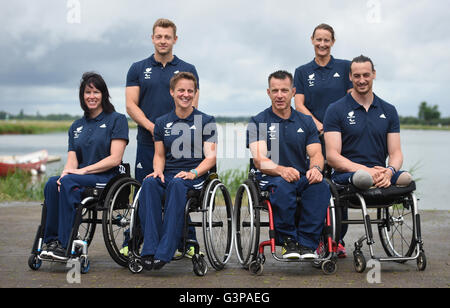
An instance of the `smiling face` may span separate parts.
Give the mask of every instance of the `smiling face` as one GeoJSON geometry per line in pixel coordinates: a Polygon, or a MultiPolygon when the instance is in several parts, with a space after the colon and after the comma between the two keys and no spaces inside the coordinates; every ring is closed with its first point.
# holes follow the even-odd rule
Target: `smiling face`
{"type": "Polygon", "coordinates": [[[100,90],[98,90],[92,83],[87,85],[86,86],[84,90],[84,102],[88,109],[91,115],[95,114],[99,114],[103,110],[102,105],[102,94],[100,90]]]}
{"type": "Polygon", "coordinates": [[[353,90],[360,95],[365,95],[372,91],[373,81],[376,77],[376,73],[369,61],[360,63],[356,62],[351,64],[350,79],[353,84],[353,90]]]}
{"type": "Polygon", "coordinates": [[[196,92],[194,81],[192,80],[182,78],[182,79],[178,80],[174,86],[170,91],[171,95],[174,99],[176,109],[188,109],[192,108],[192,105],[196,92]]]}
{"type": "Polygon", "coordinates": [[[317,29],[314,33],[313,37],[311,37],[311,41],[314,47],[315,53],[316,56],[321,57],[325,57],[330,55],[331,53],[331,48],[334,44],[334,40],[331,32],[327,30],[323,29],[317,29]]]}
{"type": "Polygon", "coordinates": [[[177,37],[173,28],[171,27],[161,27],[157,26],[154,30],[152,37],[152,41],[154,45],[155,49],[155,53],[161,56],[164,56],[172,54],[173,47],[177,41],[177,37]]]}

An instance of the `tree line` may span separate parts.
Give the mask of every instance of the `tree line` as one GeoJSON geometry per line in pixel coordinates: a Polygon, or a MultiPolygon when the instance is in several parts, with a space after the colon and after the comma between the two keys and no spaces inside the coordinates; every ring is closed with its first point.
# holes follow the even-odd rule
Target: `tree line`
{"type": "MultiPolygon", "coordinates": [[[[450,126],[450,117],[441,118],[441,114],[437,105],[429,105],[424,100],[419,106],[419,108],[417,117],[411,116],[400,116],[400,123],[407,125],[439,125],[450,126]]],[[[16,115],[11,114],[4,111],[0,111],[0,120],[38,120],[47,121],[73,121],[81,117],[81,115],[59,114],[39,115],[41,114],[31,115],[25,114],[23,110],[22,110],[16,115]]],[[[216,121],[219,123],[227,123],[248,122],[250,118],[249,116],[240,116],[236,117],[226,116],[216,116],[216,121]]]]}

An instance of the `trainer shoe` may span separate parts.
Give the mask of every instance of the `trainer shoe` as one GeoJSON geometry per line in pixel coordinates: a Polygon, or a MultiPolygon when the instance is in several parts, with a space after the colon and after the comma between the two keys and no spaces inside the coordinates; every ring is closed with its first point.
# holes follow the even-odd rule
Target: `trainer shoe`
{"type": "Polygon", "coordinates": [[[315,250],[309,248],[302,245],[299,245],[300,258],[303,259],[312,259],[310,260],[316,259],[318,258],[317,254],[313,251],[315,250]]]}
{"type": "Polygon", "coordinates": [[[286,238],[284,243],[282,247],[282,255],[283,259],[299,259],[300,257],[300,255],[298,249],[298,245],[294,240],[290,238],[286,238]]]}
{"type": "Polygon", "coordinates": [[[42,250],[40,254],[40,256],[43,258],[45,258],[49,257],[48,253],[52,251],[56,248],[58,244],[59,243],[55,240],[50,242],[46,244],[45,245],[45,249],[42,250]]]}
{"type": "Polygon", "coordinates": [[[54,259],[58,260],[65,261],[69,259],[66,255],[66,249],[62,247],[60,243],[58,242],[57,246],[51,251],[48,252],[48,256],[53,258],[54,259]]]}
{"type": "Polygon", "coordinates": [[[123,247],[122,249],[120,249],[119,253],[125,256],[126,257],[128,257],[129,249],[128,251],[128,246],[123,247]]]}
{"type": "Polygon", "coordinates": [[[156,270],[160,270],[166,263],[167,262],[157,259],[155,261],[154,259],[153,265],[153,269],[156,270]]]}
{"type": "Polygon", "coordinates": [[[141,258],[141,262],[144,269],[148,271],[152,270],[154,263],[154,256],[152,255],[148,255],[146,256],[142,256],[141,258]]]}
{"type": "MultiPolygon", "coordinates": [[[[187,248],[185,252],[184,257],[191,259],[195,254],[195,250],[194,246],[191,246],[187,248]]],[[[177,249],[174,255],[175,258],[179,257],[183,254],[182,253],[181,251],[177,249]]],[[[202,253],[200,250],[199,255],[204,255],[203,252],[202,253]]]]}
{"type": "Polygon", "coordinates": [[[345,247],[342,242],[339,242],[338,246],[337,247],[337,256],[340,258],[346,258],[347,256],[345,247]]]}

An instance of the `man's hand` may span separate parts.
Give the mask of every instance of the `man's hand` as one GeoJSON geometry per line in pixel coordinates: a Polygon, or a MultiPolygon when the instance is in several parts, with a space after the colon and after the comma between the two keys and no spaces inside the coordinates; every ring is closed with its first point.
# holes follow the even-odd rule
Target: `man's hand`
{"type": "Polygon", "coordinates": [[[374,180],[374,184],[376,187],[385,188],[389,187],[391,184],[391,179],[393,175],[392,171],[390,169],[379,166],[375,166],[373,169],[377,170],[376,176],[372,179],[374,180]]]}
{"type": "Polygon", "coordinates": [[[300,172],[294,168],[290,167],[282,167],[280,176],[288,182],[292,182],[296,181],[300,179],[300,172]]]}
{"type": "Polygon", "coordinates": [[[323,178],[323,176],[321,172],[315,167],[313,167],[306,172],[306,177],[308,180],[309,184],[319,183],[322,182],[323,178]]]}
{"type": "Polygon", "coordinates": [[[159,171],[155,171],[152,173],[147,175],[144,179],[151,177],[156,178],[158,178],[159,177],[163,183],[165,182],[164,177],[164,176],[163,172],[159,171]]]}

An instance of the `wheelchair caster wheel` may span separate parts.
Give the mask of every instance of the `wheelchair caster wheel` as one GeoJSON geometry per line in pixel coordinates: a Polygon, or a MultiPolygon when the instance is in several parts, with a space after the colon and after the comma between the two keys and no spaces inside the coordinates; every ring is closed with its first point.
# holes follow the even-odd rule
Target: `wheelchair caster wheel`
{"type": "Polygon", "coordinates": [[[205,276],[207,272],[208,267],[203,255],[195,255],[192,257],[193,269],[194,273],[198,276],[205,276]]]}
{"type": "Polygon", "coordinates": [[[256,261],[252,261],[249,266],[249,270],[252,274],[257,275],[261,275],[263,271],[263,264],[260,262],[256,261]]]}
{"type": "Polygon", "coordinates": [[[366,261],[364,255],[360,252],[355,252],[354,255],[354,265],[355,271],[359,273],[363,273],[365,271],[366,267],[366,261]]]}
{"type": "Polygon", "coordinates": [[[28,264],[31,269],[36,271],[37,270],[40,268],[42,264],[42,260],[39,259],[37,255],[33,254],[34,255],[30,255],[30,257],[28,259],[28,264]]]}
{"type": "Polygon", "coordinates": [[[418,257],[417,260],[417,267],[419,271],[424,271],[426,269],[427,261],[424,251],[420,252],[418,257]]]}
{"type": "Polygon", "coordinates": [[[323,272],[327,275],[335,274],[337,271],[337,265],[335,261],[329,260],[327,260],[323,262],[321,266],[323,272]]]}
{"type": "Polygon", "coordinates": [[[80,260],[80,270],[82,274],[86,274],[90,269],[90,262],[87,257],[81,257],[80,260]]]}
{"type": "Polygon", "coordinates": [[[140,261],[141,260],[135,259],[137,260],[130,260],[128,264],[128,268],[133,274],[137,274],[143,271],[143,266],[140,261]]]}

